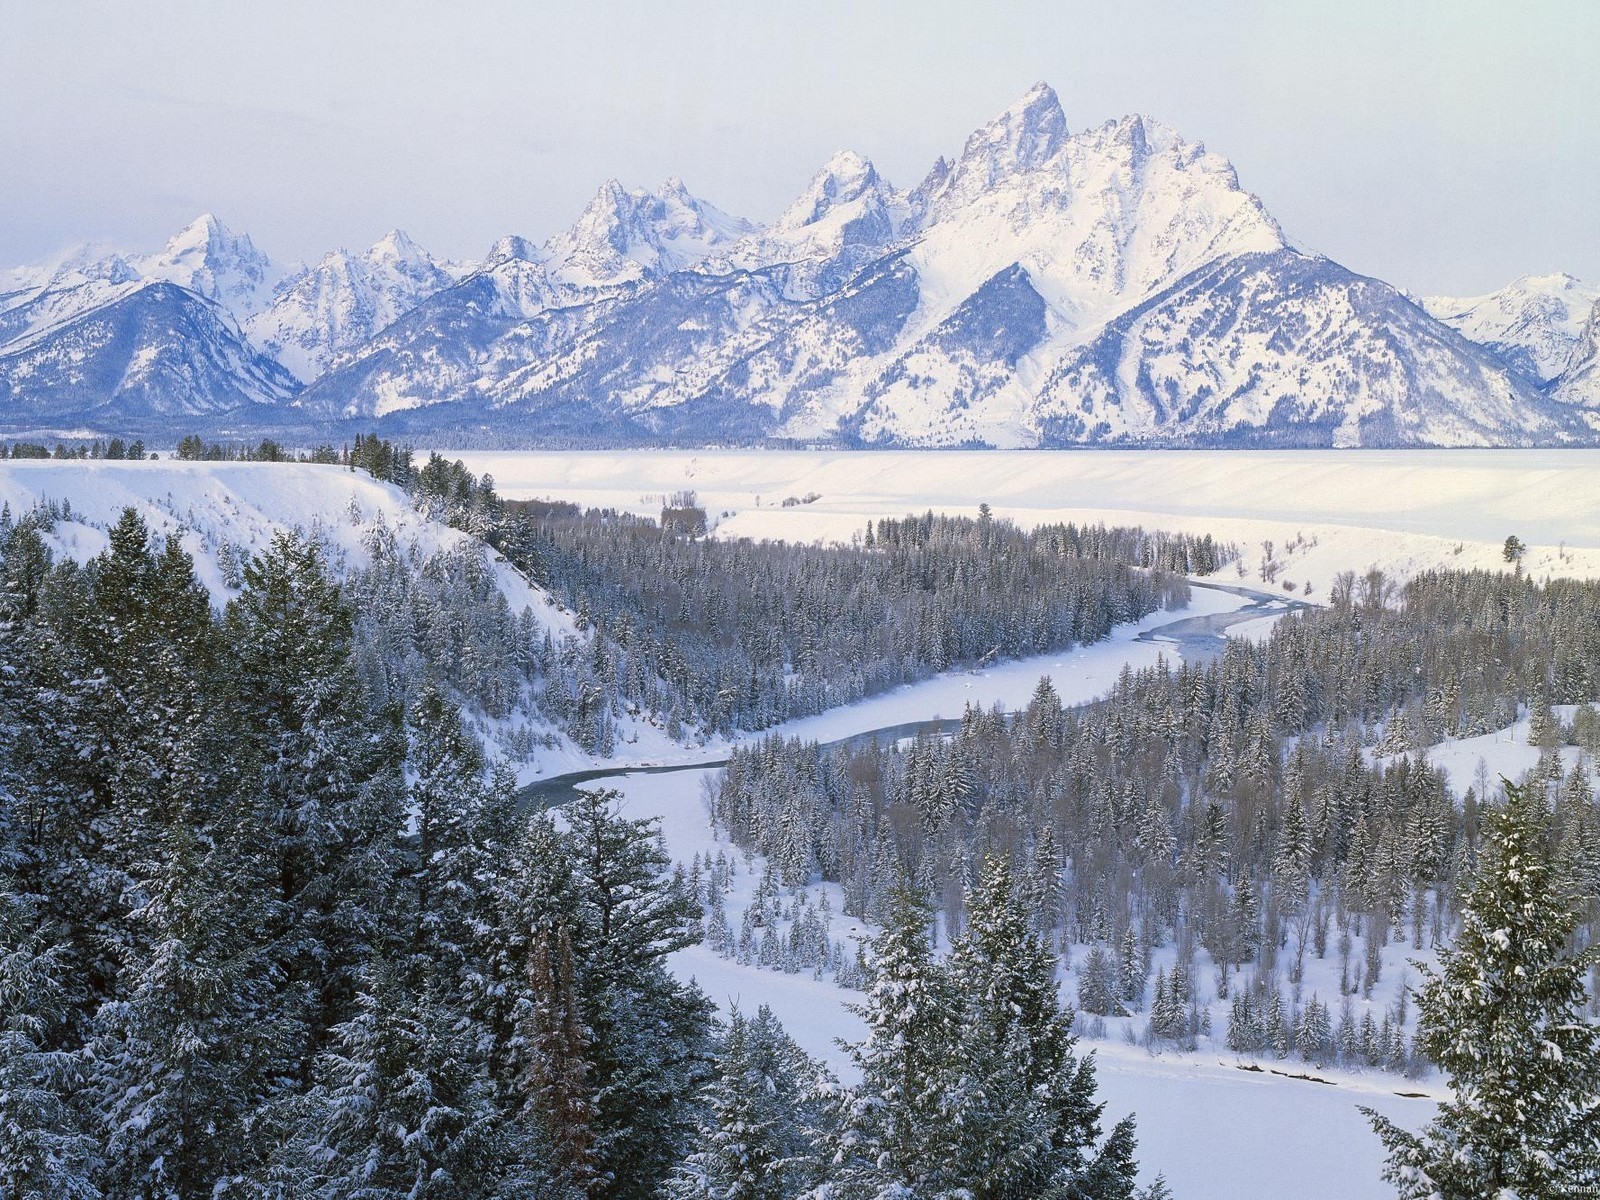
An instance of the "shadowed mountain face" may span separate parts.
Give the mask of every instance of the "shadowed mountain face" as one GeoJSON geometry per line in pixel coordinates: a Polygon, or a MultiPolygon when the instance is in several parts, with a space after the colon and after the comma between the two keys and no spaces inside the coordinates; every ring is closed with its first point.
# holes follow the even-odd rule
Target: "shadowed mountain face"
{"type": "Polygon", "coordinates": [[[0,283],[0,425],[75,422],[106,431],[145,431],[160,418],[315,431],[351,422],[501,445],[713,443],[792,439],[882,445],[1554,445],[1595,440],[1594,355],[1583,331],[1593,291],[1565,276],[1527,278],[1490,297],[1413,302],[1393,288],[1294,247],[1225,159],[1140,115],[1073,132],[1052,90],[1041,84],[969,138],[910,192],[899,192],[859,153],[836,154],[778,219],[763,228],[717,210],[674,179],[649,193],[606,182],[572,227],[540,245],[505,237],[477,265],[439,262],[397,230],[360,255],[338,250],[314,266],[283,271],[208,216],[151,257],[81,253],[53,270],[19,271],[0,283]],[[190,315],[151,322],[156,301],[190,315]]]}

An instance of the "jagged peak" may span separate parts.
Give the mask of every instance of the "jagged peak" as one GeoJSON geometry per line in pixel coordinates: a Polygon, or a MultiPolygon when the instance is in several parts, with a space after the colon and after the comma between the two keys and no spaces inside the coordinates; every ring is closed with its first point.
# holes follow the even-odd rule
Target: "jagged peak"
{"type": "Polygon", "coordinates": [[[521,261],[535,263],[542,261],[544,256],[536,245],[528,239],[517,235],[507,235],[497,240],[491,247],[486,257],[486,265],[492,266],[507,261],[521,261]]]}
{"type": "Polygon", "coordinates": [[[852,150],[843,150],[833,155],[815,174],[807,187],[774,224],[774,229],[791,230],[813,224],[838,207],[868,197],[870,202],[886,203],[892,192],[869,159],[852,150]]]}
{"type": "Polygon", "coordinates": [[[248,234],[235,234],[214,214],[205,211],[169,239],[160,257],[171,260],[197,252],[208,257],[229,253],[250,258],[260,257],[260,253],[255,247],[248,234]]]}
{"type": "Polygon", "coordinates": [[[969,136],[957,164],[958,169],[981,165],[987,167],[990,179],[1011,171],[1032,169],[1052,159],[1060,150],[1070,135],[1065,116],[1055,91],[1046,83],[1040,82],[995,118],[969,136]]]}
{"type": "Polygon", "coordinates": [[[702,201],[689,190],[681,177],[674,175],[664,180],[655,191],[655,195],[665,201],[697,209],[702,206],[702,201]]]}
{"type": "Polygon", "coordinates": [[[376,261],[385,261],[433,264],[433,258],[402,229],[394,228],[371,246],[367,253],[368,257],[376,261]]]}

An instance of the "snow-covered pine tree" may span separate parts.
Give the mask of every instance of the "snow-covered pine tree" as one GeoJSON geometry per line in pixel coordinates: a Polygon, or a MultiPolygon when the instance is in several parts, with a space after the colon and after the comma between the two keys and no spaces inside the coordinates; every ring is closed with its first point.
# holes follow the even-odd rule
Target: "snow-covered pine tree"
{"type": "Polygon", "coordinates": [[[1568,940],[1576,921],[1573,900],[1551,861],[1543,793],[1507,785],[1505,804],[1487,815],[1477,874],[1464,900],[1461,929],[1453,945],[1441,952],[1438,972],[1419,966],[1426,980],[1417,997],[1419,1048],[1448,1074],[1454,1095],[1420,1134],[1413,1134],[1366,1110],[1389,1154],[1385,1174],[1403,1200],[1579,1196],[1600,1189],[1600,1027],[1585,1018],[1585,976],[1595,955],[1569,951],[1568,940]]]}
{"type": "Polygon", "coordinates": [[[31,1200],[98,1200],[100,1193],[93,1181],[99,1165],[96,1143],[82,1131],[70,1096],[82,1083],[84,1065],[78,1053],[52,1048],[68,1009],[61,977],[61,957],[55,949],[40,946],[35,918],[22,898],[0,889],[0,1196],[31,1200]]]}
{"type": "Polygon", "coordinates": [[[483,1057],[460,1013],[432,981],[416,981],[414,964],[396,970],[380,958],[365,977],[354,1015],[334,1029],[332,1046],[319,1059],[317,1084],[292,1108],[297,1121],[276,1156],[258,1193],[283,1200],[450,1200],[577,1200],[546,1174],[539,1140],[516,1116],[495,1104],[483,1057]]]}
{"type": "MultiPolygon", "coordinates": [[[[397,715],[372,711],[352,665],[353,613],[317,544],[298,534],[276,534],[268,549],[245,566],[245,590],[228,605],[223,622],[229,667],[218,689],[230,715],[227,780],[235,795],[228,820],[245,832],[270,922],[269,934],[285,980],[283,1008],[306,1027],[330,1027],[351,1015],[361,972],[379,937],[374,916],[394,907],[388,890],[401,814],[399,764],[404,758],[403,738],[393,736],[397,715]]],[[[293,1051],[301,1078],[309,1078],[321,1038],[309,1037],[293,1051]]]]}
{"type": "Polygon", "coordinates": [[[616,811],[619,794],[612,790],[582,790],[563,810],[567,827],[556,842],[556,852],[566,860],[567,897],[551,897],[551,905],[569,910],[579,1008],[592,1035],[587,1057],[594,1070],[596,1115],[594,1147],[600,1173],[610,1177],[606,1195],[617,1200],[652,1196],[682,1158],[694,1129],[693,1101],[710,1072],[710,1003],[694,985],[679,981],[666,969],[665,956],[701,940],[700,906],[682,877],[668,874],[671,863],[651,822],[621,817],[616,811]]]}
{"type": "Polygon", "coordinates": [[[128,964],[126,998],[103,1003],[95,1016],[96,1036],[89,1048],[95,1066],[90,1085],[106,1163],[105,1188],[112,1195],[200,1200],[236,1171],[249,1166],[252,1147],[240,1134],[243,1118],[277,1098],[284,1085],[288,1048],[303,1036],[293,1011],[282,1004],[281,982],[266,951],[265,912],[229,847],[207,847],[180,812],[165,834],[161,860],[140,887],[142,897],[131,914],[148,940],[148,956],[128,964]]]}
{"type": "Polygon", "coordinates": [[[554,1182],[583,1197],[591,1194],[602,1181],[597,1170],[594,1123],[598,1112],[593,1095],[592,1070],[585,1056],[590,1035],[579,1010],[571,938],[565,924],[541,930],[535,935],[529,973],[530,1004],[522,1036],[527,1062],[523,1085],[526,1097],[524,1115],[543,1131],[549,1150],[549,1170],[554,1182]]]}
{"type": "Polygon", "coordinates": [[[1094,1059],[1075,1056],[1071,1014],[1061,1008],[1055,979],[1056,961],[1045,940],[1030,931],[1027,914],[1006,859],[988,858],[978,884],[968,898],[969,925],[951,955],[949,981],[959,1013],[938,1129],[946,1142],[951,1186],[981,1200],[1063,1194],[1094,1200],[1124,1200],[1133,1192],[1133,1124],[1127,1119],[1098,1147],[1103,1106],[1094,1100],[1094,1059]]]}
{"type": "Polygon", "coordinates": [[[674,1200],[790,1200],[819,1178],[821,1165],[811,1141],[824,1115],[820,1099],[825,1075],[783,1031],[766,1005],[751,1019],[734,1010],[720,1051],[718,1075],[706,1089],[706,1114],[701,1123],[697,1150],[689,1155],[668,1187],[674,1200]]]}
{"type": "Polygon", "coordinates": [[[840,1109],[830,1147],[832,1187],[841,1200],[872,1200],[887,1196],[918,1196],[937,1192],[949,1180],[944,1133],[940,1127],[947,1101],[948,1067],[953,1057],[953,1002],[947,973],[933,958],[928,934],[933,914],[925,899],[904,883],[892,887],[887,898],[888,918],[885,928],[871,943],[871,981],[865,1002],[854,1008],[868,1024],[866,1040],[845,1047],[863,1077],[858,1085],[840,1093],[840,1109]]]}
{"type": "Polygon", "coordinates": [[[1102,1016],[1122,1012],[1116,959],[1106,947],[1097,944],[1090,948],[1079,971],[1078,988],[1078,1007],[1083,1011],[1102,1016]]]}

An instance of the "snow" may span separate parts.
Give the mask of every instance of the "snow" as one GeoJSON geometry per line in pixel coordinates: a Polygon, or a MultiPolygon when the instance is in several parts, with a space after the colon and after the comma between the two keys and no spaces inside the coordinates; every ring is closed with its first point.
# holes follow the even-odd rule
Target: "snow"
{"type": "MultiPolygon", "coordinates": [[[[1450,792],[1459,800],[1470,786],[1481,794],[1485,782],[1492,793],[1502,778],[1515,783],[1537,766],[1542,751],[1529,742],[1531,721],[1525,717],[1508,727],[1481,736],[1447,740],[1428,747],[1419,753],[1430,765],[1446,772],[1450,792]]],[[[1591,786],[1600,793],[1600,766],[1576,746],[1560,746],[1557,751],[1564,776],[1581,764],[1587,764],[1591,786]]],[[[1576,710],[1574,705],[1557,705],[1551,710],[1559,720],[1570,723],[1576,710]]],[[[1377,756],[1369,754],[1368,758],[1378,761],[1392,761],[1400,756],[1377,756]]]]}
{"type": "Polygon", "coordinates": [[[1540,382],[1552,380],[1566,369],[1587,318],[1600,300],[1600,289],[1586,284],[1566,273],[1522,276],[1499,291],[1468,298],[1428,297],[1420,301],[1424,309],[1474,342],[1491,348],[1540,382]]]}
{"type": "MultiPolygon", "coordinates": [[[[1229,485],[1202,456],[1074,455],[699,455],[464,455],[475,470],[491,469],[507,495],[558,495],[654,513],[663,492],[696,486],[715,512],[730,511],[718,533],[756,532],[848,536],[872,516],[926,508],[940,485],[958,509],[992,496],[998,512],[1038,520],[1074,515],[1065,501],[1083,494],[1121,501],[1155,477],[1169,480],[1151,503],[1178,498],[1171,476],[1189,474],[1201,494],[1187,518],[1205,529],[1204,503],[1220,506],[1229,485]],[[781,509],[781,495],[822,492],[816,503],[781,509]],[[1174,472],[1175,460],[1199,464],[1193,472],[1174,472]]],[[[1378,1198],[1379,1145],[1354,1107],[1368,1103],[1406,1126],[1423,1123],[1432,1106],[1395,1092],[1441,1093],[1437,1082],[1416,1085],[1392,1075],[1317,1071],[1331,1086],[1270,1073],[1307,1070],[1296,1060],[1243,1072],[1226,1052],[1154,1055],[1120,1041],[1123,1022],[1111,1021],[1107,1039],[1082,1043],[1097,1052],[1108,1123],[1136,1111],[1146,1178],[1161,1170],[1185,1199],[1295,1195],[1302,1200],[1378,1198]]],[[[130,503],[158,530],[179,530],[219,603],[229,596],[214,559],[219,539],[258,549],[276,528],[316,529],[353,563],[364,555],[361,532],[379,519],[420,550],[447,548],[465,536],[419,517],[399,490],[337,467],[278,464],[23,461],[0,463],[0,497],[15,513],[49,499],[70,499],[75,515],[52,532],[57,550],[82,562],[105,546],[104,528],[130,503]]],[[[1138,636],[1185,615],[1237,611],[1248,600],[1228,592],[1196,586],[1188,611],[1156,613],[1096,644],[968,672],[953,672],[766,732],[829,741],[863,731],[961,713],[967,703],[1024,705],[1044,673],[1066,704],[1090,699],[1107,691],[1125,664],[1146,667],[1176,647],[1138,636]]],[[[743,966],[696,946],[673,957],[675,971],[694,978],[723,1009],[768,1004],[798,1042],[845,1076],[850,1068],[835,1039],[860,1037],[864,1026],[846,1007],[855,996],[826,980],[743,966]]],[[[660,818],[668,850],[681,862],[731,849],[710,826],[701,791],[716,767],[670,773],[621,775],[597,783],[619,788],[627,815],[660,818]]],[[[678,746],[649,726],[626,727],[614,766],[707,762],[725,757],[726,743],[678,746]]],[[[531,606],[541,621],[568,632],[571,621],[510,569],[496,565],[512,607],[531,606]]],[[[725,907],[735,926],[760,877],[762,863],[733,853],[738,871],[725,907]]],[[[838,886],[812,884],[813,898],[826,891],[835,916],[832,934],[849,944],[870,931],[845,917],[838,886]]],[[[1308,960],[1306,989],[1332,1001],[1337,995],[1337,960],[1308,960]]],[[[1408,945],[1386,950],[1384,973],[1370,1003],[1379,1011],[1391,998],[1408,945]]],[[[569,746],[540,762],[544,774],[599,765],[569,746]]],[[[1467,776],[1484,748],[1473,740],[1440,749],[1467,776]]],[[[1288,487],[1277,500],[1291,508],[1312,503],[1305,491],[1288,487]]],[[[1274,615],[1249,618],[1240,628],[1259,637],[1274,615]]],[[[1357,528],[1363,547],[1382,547],[1384,533],[1357,528]]],[[[1365,484],[1347,477],[1338,482],[1363,496],[1365,484]]],[[[1219,1001],[1212,1018],[1219,1031],[1226,1021],[1219,1001]]],[[[1064,971],[1064,994],[1073,995],[1072,976],[1064,971]]],[[[1199,984],[1210,982],[1202,957],[1199,984]]]]}
{"type": "MultiPolygon", "coordinates": [[[[366,536],[381,524],[393,532],[401,549],[416,558],[448,551],[472,539],[417,512],[401,489],[338,466],[309,464],[187,462],[168,459],[156,462],[23,460],[0,461],[0,503],[8,504],[14,517],[46,501],[71,502],[72,519],[58,522],[46,537],[54,552],[82,563],[107,548],[107,530],[132,506],[156,535],[177,535],[194,560],[197,575],[219,607],[237,594],[225,583],[218,555],[224,541],[248,555],[264,550],[275,533],[297,529],[320,538],[333,552],[335,572],[369,563],[366,536]]],[[[518,709],[500,723],[475,718],[477,732],[492,742],[524,721],[537,733],[556,732],[559,745],[539,750],[536,762],[516,764],[522,783],[537,776],[590,769],[612,763],[591,756],[537,718],[518,709]]],[[[491,555],[490,566],[513,614],[530,609],[538,625],[557,639],[578,635],[572,616],[503,560],[491,555]]],[[[698,750],[670,740],[663,729],[645,720],[625,717],[616,722],[620,752],[641,758],[679,761],[698,750]]]]}
{"type": "MultiPolygon", "coordinates": [[[[400,489],[338,466],[277,463],[254,463],[13,460],[0,464],[0,498],[16,515],[48,501],[70,501],[73,520],[59,523],[52,535],[57,547],[82,562],[105,547],[103,533],[128,506],[136,509],[155,533],[179,532],[219,605],[233,596],[213,566],[220,538],[253,553],[265,548],[275,532],[294,529],[318,533],[353,565],[369,562],[363,533],[374,522],[383,521],[404,545],[425,554],[446,550],[470,539],[466,535],[420,516],[400,489]]],[[[515,612],[530,606],[545,610],[545,595],[503,564],[496,564],[499,582],[515,612]]]]}
{"type": "MultiPolygon", "coordinates": [[[[1213,1003],[1214,1046],[1191,1055],[1154,1054],[1116,1040],[1124,1022],[1111,1020],[1110,1040],[1083,1040],[1079,1050],[1096,1052],[1107,1126],[1131,1111],[1139,1117],[1143,1179],[1161,1171],[1185,1200],[1244,1200],[1292,1195],[1302,1200],[1378,1200],[1388,1194],[1377,1178],[1381,1149],[1356,1105],[1370,1105],[1404,1126],[1420,1127],[1443,1092],[1437,1081],[1417,1083],[1392,1074],[1319,1070],[1295,1060],[1264,1063],[1260,1072],[1241,1070],[1233,1054],[1217,1050],[1226,1020],[1226,1002],[1213,1003]],[[1314,1074],[1329,1084],[1294,1079],[1274,1071],[1314,1074]],[[1404,1098],[1398,1092],[1423,1092],[1428,1099],[1404,1098]]],[[[966,701],[1021,707],[1044,671],[1066,704],[1094,698],[1109,689],[1124,663],[1144,667],[1169,648],[1135,639],[1140,631],[1173,621],[1178,614],[1163,612],[1117,630],[1109,640],[1072,651],[937,678],[768,731],[824,741],[936,715],[957,716],[966,701]]],[[[866,1026],[847,1006],[861,998],[825,980],[742,965],[700,946],[676,953],[670,964],[679,975],[694,978],[724,1012],[767,1004],[799,1044],[847,1081],[854,1071],[838,1040],[860,1040],[866,1026]]],[[[625,816],[659,819],[666,846],[678,862],[727,852],[739,866],[725,908],[735,929],[765,865],[759,855],[746,858],[712,829],[703,793],[719,772],[716,768],[660,774],[631,774],[595,782],[619,790],[625,816]]],[[[1318,960],[1308,954],[1305,995],[1316,992],[1337,1009],[1337,956],[1318,960]]],[[[872,930],[843,916],[843,895],[838,885],[813,883],[813,899],[825,891],[836,916],[832,934],[849,945],[872,930]]],[[[1401,976],[1400,962],[1412,948],[1400,944],[1386,949],[1384,975],[1369,1004],[1380,1013],[1401,976]]],[[[1230,593],[1195,587],[1189,615],[1237,610],[1247,601],[1230,593]]],[[[1201,991],[1211,984],[1204,954],[1198,962],[1201,991]]],[[[1170,967],[1171,947],[1156,953],[1157,965],[1170,967]]],[[[1075,994],[1071,973],[1063,971],[1063,995],[1075,994]]],[[[1355,1000],[1358,1017],[1367,1002],[1355,1000]]]]}
{"type": "Polygon", "coordinates": [[[478,472],[490,470],[501,493],[511,498],[547,497],[655,516],[668,493],[693,488],[722,537],[847,541],[871,519],[933,509],[974,514],[981,503],[1026,527],[1054,521],[1098,522],[1202,533],[1238,543],[1245,553],[1247,579],[1228,568],[1224,581],[1261,585],[1262,542],[1271,540],[1278,568],[1269,591],[1289,580],[1312,601],[1324,601],[1335,574],[1377,566],[1399,580],[1429,569],[1503,569],[1504,538],[1516,533],[1530,548],[1521,565],[1530,576],[1600,577],[1600,450],[1405,451],[773,451],[705,450],[581,452],[447,452],[478,472]],[[782,499],[815,494],[817,501],[783,508],[782,499]]]}

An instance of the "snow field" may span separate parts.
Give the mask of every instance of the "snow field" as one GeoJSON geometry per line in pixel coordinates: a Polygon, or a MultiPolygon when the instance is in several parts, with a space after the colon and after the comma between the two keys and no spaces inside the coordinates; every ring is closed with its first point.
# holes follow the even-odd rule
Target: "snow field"
{"type": "MultiPolygon", "coordinates": [[[[381,526],[393,532],[402,551],[417,560],[458,547],[472,538],[418,512],[402,489],[338,466],[313,464],[76,460],[8,460],[0,464],[0,499],[17,518],[39,503],[70,503],[71,519],[57,522],[46,538],[55,553],[83,563],[108,547],[107,532],[128,506],[139,512],[154,535],[177,535],[218,608],[238,593],[224,579],[223,549],[244,558],[266,549],[275,533],[297,529],[319,539],[333,552],[335,573],[370,564],[367,536],[381,526]]],[[[514,727],[525,724],[536,734],[555,733],[558,745],[540,751],[537,763],[519,764],[523,782],[532,777],[605,765],[534,715],[518,709],[500,722],[469,713],[479,735],[493,746],[514,727]]],[[[537,624],[557,640],[579,634],[571,616],[548,594],[490,551],[488,563],[513,615],[530,609],[537,624]]],[[[647,721],[628,718],[618,721],[618,743],[643,759],[671,758],[690,749],[668,739],[663,729],[647,721]]]]}
{"type": "Polygon", "coordinates": [[[1504,570],[1504,538],[1516,533],[1530,548],[1521,565],[1532,576],[1600,577],[1600,450],[1421,451],[707,451],[445,452],[493,475],[500,493],[510,498],[550,498],[656,516],[667,493],[693,488],[722,536],[796,541],[849,540],[871,519],[927,510],[974,514],[980,502],[1025,527],[1060,521],[1133,525],[1213,536],[1240,544],[1247,577],[1228,567],[1218,579],[1281,591],[1286,580],[1324,602],[1334,575],[1376,566],[1401,579],[1432,568],[1504,570]],[[1276,569],[1262,579],[1263,542],[1271,540],[1276,569]],[[818,498],[784,507],[784,499],[818,498]]]}

